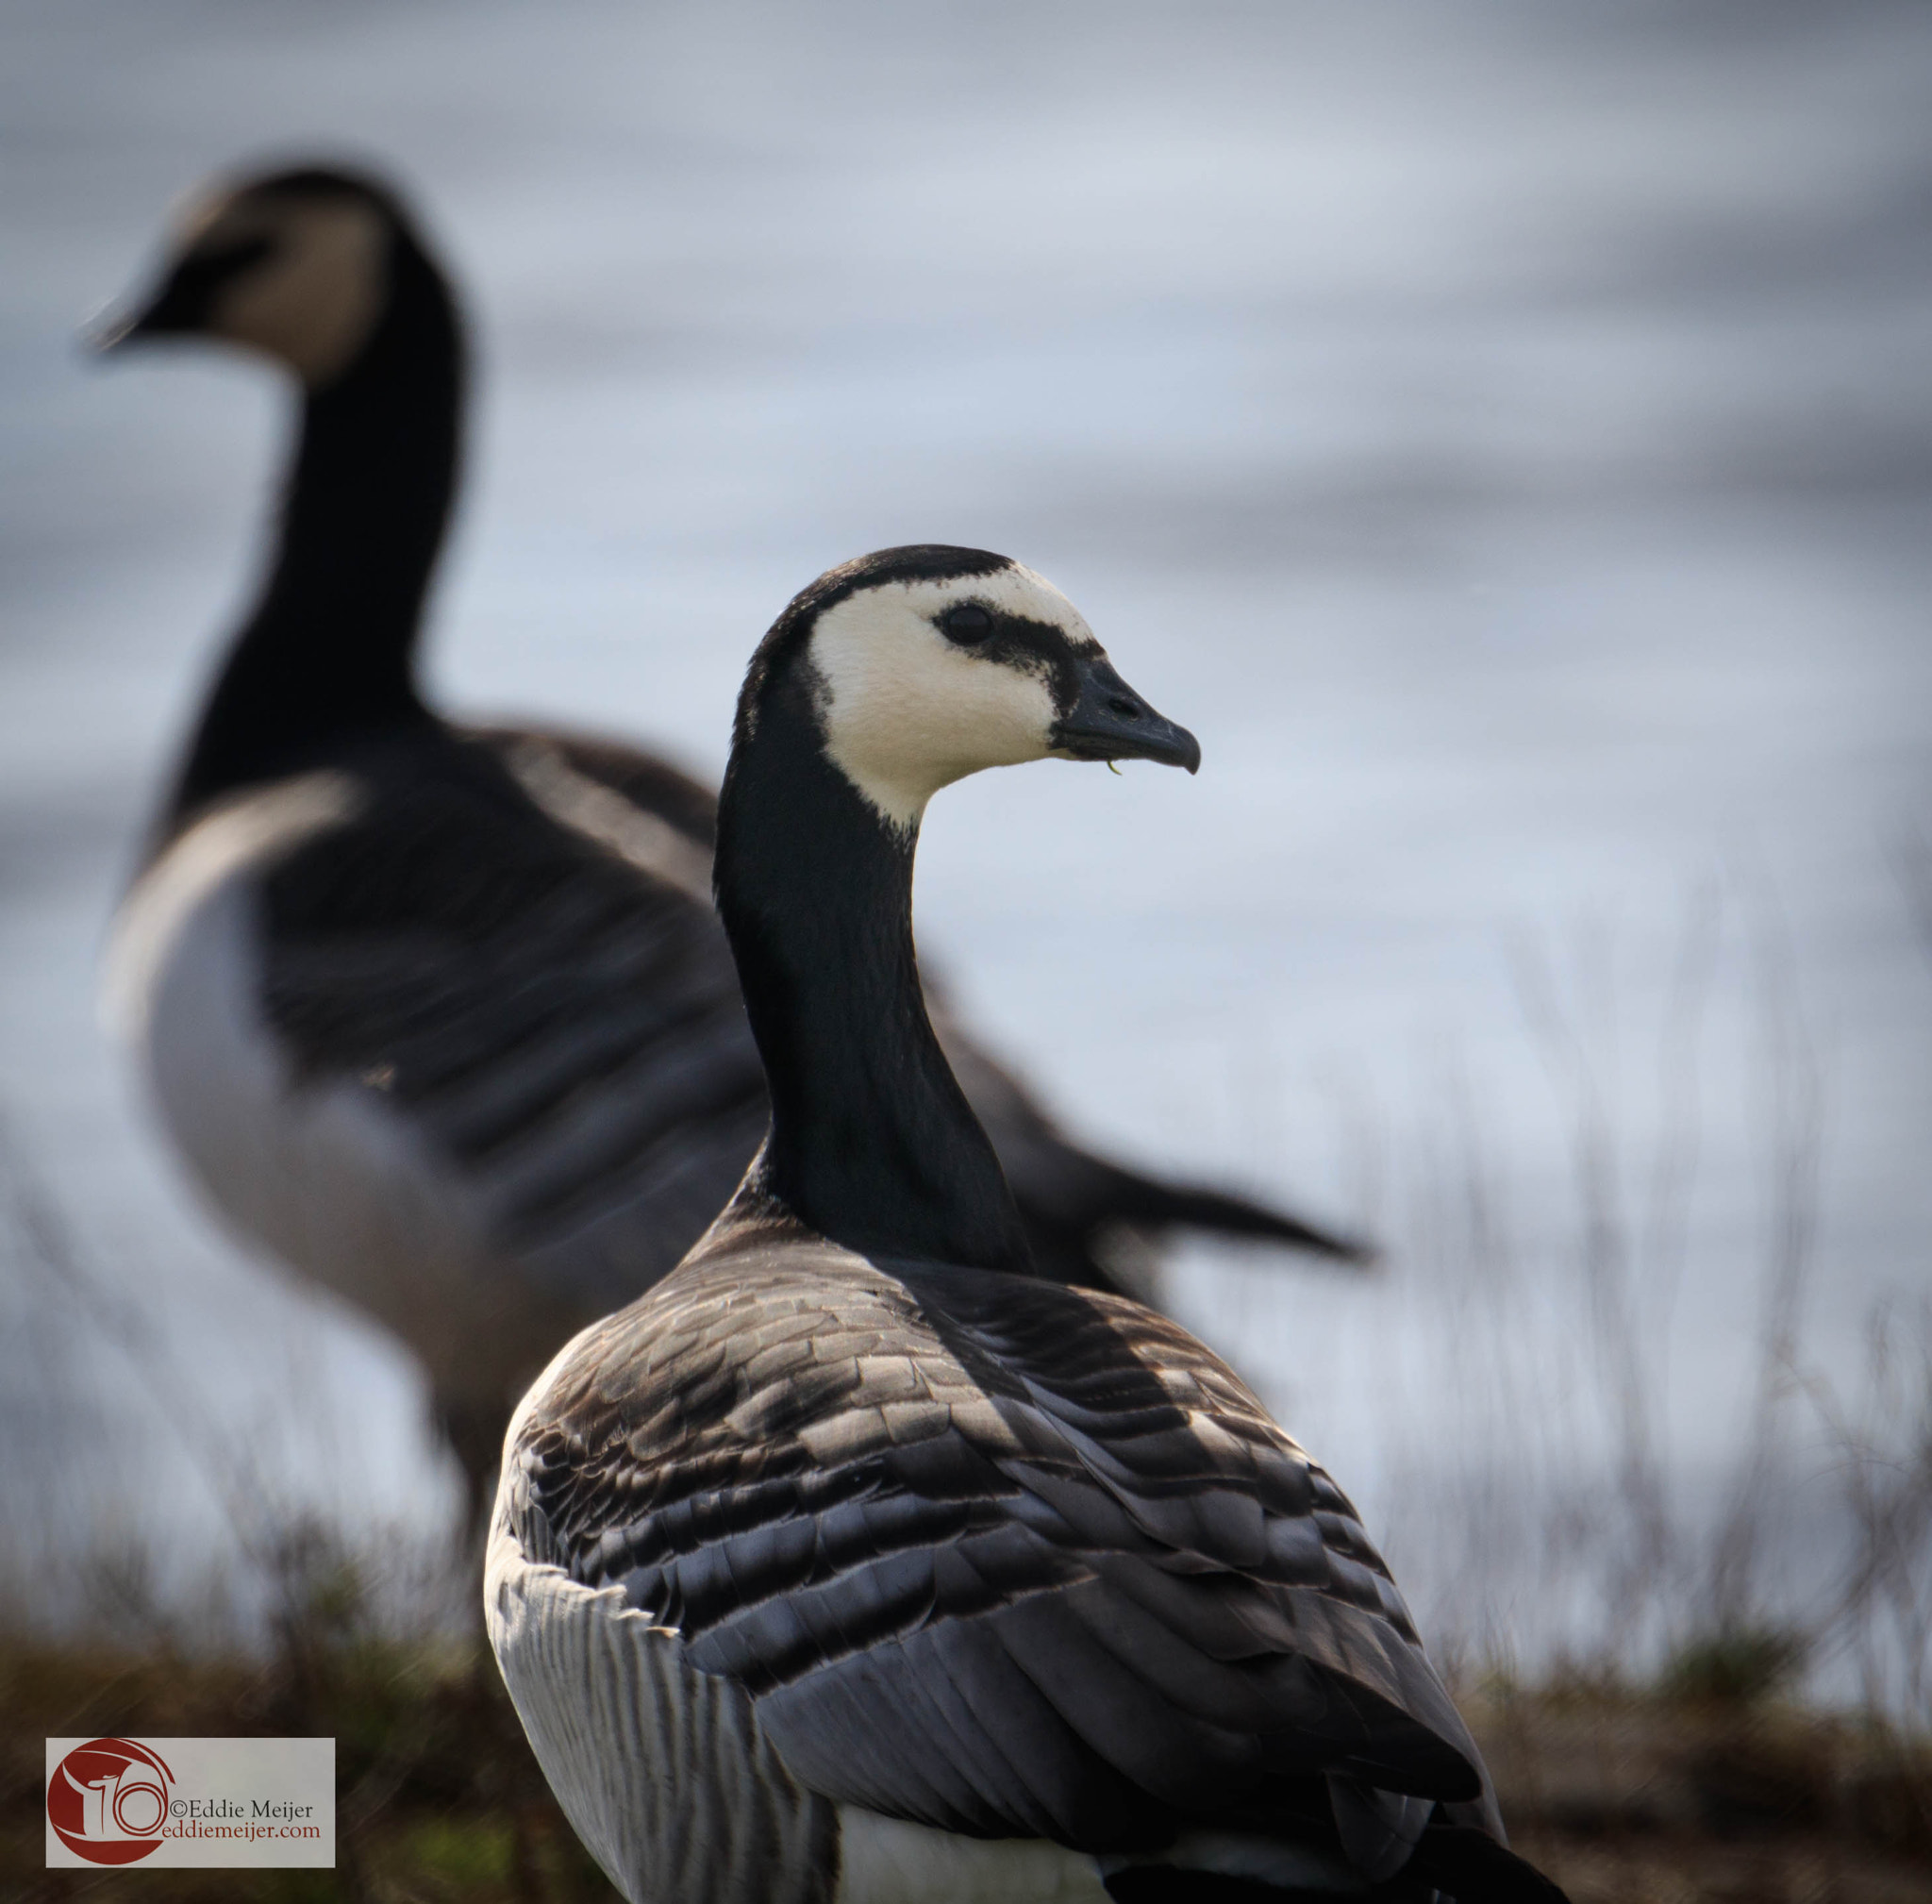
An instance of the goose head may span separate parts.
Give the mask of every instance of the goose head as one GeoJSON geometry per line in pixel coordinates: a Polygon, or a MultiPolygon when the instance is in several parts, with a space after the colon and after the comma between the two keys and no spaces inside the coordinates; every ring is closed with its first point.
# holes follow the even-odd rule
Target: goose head
{"type": "Polygon", "coordinates": [[[395,196],[374,179],[332,169],[309,167],[274,172],[210,187],[192,199],[175,225],[155,289],[130,311],[100,326],[95,340],[104,351],[159,337],[198,336],[225,341],[258,352],[292,373],[311,393],[329,387],[353,366],[380,326],[390,300],[398,248],[416,242],[395,196]]]}
{"type": "Polygon", "coordinates": [[[1050,758],[1094,761],[1141,759],[1196,771],[1201,752],[1193,736],[1159,714],[1121,677],[1077,609],[1046,578],[1005,556],[941,544],[885,550],[829,571],[793,601],[756,657],[741,708],[741,733],[755,729],[762,701],[788,681],[802,687],[823,751],[885,823],[913,832],[933,793],[981,769],[1050,758]]]}

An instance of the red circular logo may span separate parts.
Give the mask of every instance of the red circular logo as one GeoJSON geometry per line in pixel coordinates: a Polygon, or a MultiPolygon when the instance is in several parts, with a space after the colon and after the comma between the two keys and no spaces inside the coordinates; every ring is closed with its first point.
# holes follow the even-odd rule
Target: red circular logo
{"type": "Polygon", "coordinates": [[[127,1739],[101,1737],[70,1751],[55,1769],[46,1796],[48,1819],[63,1843],[77,1855],[100,1864],[128,1864],[146,1857],[161,1845],[160,1829],[168,1815],[173,1775],[160,1757],[145,1745],[127,1739]]]}

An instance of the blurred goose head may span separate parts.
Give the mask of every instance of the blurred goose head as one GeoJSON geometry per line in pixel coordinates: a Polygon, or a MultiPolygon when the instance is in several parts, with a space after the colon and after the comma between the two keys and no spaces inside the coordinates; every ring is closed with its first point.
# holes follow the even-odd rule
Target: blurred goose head
{"type": "Polygon", "coordinates": [[[291,372],[312,394],[336,383],[355,365],[381,326],[403,262],[423,260],[422,246],[395,195],[375,179],[325,167],[303,167],[219,183],[195,195],[175,225],[156,287],[134,309],[105,323],[95,335],[104,350],[155,338],[185,336],[223,340],[258,351],[291,372]]]}

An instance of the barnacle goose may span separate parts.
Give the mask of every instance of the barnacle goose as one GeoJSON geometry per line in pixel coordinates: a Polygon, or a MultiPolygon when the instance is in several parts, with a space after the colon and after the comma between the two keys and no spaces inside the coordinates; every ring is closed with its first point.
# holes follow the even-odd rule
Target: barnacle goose
{"type": "Polygon", "coordinates": [[[1126,1298],[1040,1278],[999,1164],[926,1020],[914,955],[909,894],[921,813],[935,790],[976,769],[1053,756],[1198,765],[1197,743],[1132,693],[1065,597],[1023,566],[974,549],[891,549],[824,575],[783,612],[750,663],[722,797],[715,888],[772,1091],[769,1132],[732,1201],[669,1278],[562,1349],[509,1427],[486,1558],[485,1617],[503,1674],[546,1776],[594,1857],[633,1904],[1057,1904],[1280,1898],[1553,1899],[1560,1894],[1507,1850],[1481,1760],[1348,1501],[1224,1364],[1178,1326],[1126,1298]]]}
{"type": "MultiPolygon", "coordinates": [[[[463,329],[447,282],[391,191],[372,179],[309,167],[213,188],[185,219],[154,295],[106,342],[190,335],[249,345],[297,376],[305,397],[271,573],[224,663],[119,918],[108,971],[109,1013],[137,1050],[167,1129],[211,1202],[244,1237],[389,1327],[427,1369],[436,1413],[487,1508],[509,1410],[561,1341],[671,1269],[732,1190],[765,1128],[765,1087],[709,892],[715,796],[663,762],[620,745],[546,731],[454,727],[424,707],[412,670],[422,607],[451,505],[462,412],[463,329]]],[[[1105,1285],[1110,1231],[1184,1224],[1351,1258],[1352,1245],[1246,1200],[1135,1174],[1071,1144],[997,1063],[956,1030],[947,1047],[1008,1169],[1038,1263],[1062,1279],[1105,1285]]]]}

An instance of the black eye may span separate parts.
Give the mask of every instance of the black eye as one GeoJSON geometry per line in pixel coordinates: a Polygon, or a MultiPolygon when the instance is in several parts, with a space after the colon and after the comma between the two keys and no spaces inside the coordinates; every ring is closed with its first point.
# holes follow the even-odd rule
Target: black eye
{"type": "Polygon", "coordinates": [[[979,605],[968,603],[951,609],[941,618],[940,626],[948,640],[962,645],[974,645],[983,641],[992,632],[993,619],[989,610],[979,605]]]}

